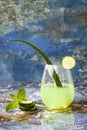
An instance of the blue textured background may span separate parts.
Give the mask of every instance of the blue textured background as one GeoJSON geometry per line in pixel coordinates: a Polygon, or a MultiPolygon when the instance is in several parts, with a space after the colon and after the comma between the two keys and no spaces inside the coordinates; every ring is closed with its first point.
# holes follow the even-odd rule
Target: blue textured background
{"type": "Polygon", "coordinates": [[[45,52],[50,59],[54,62],[60,62],[63,56],[67,55],[71,55],[76,58],[77,62],[77,66],[72,70],[73,77],[75,84],[75,86],[87,86],[87,0],[32,0],[20,0],[22,1],[14,0],[10,0],[12,1],[6,0],[1,0],[0,3],[0,82],[2,82],[0,83],[20,81],[18,82],[25,81],[23,82],[32,81],[40,81],[44,67],[44,63],[42,59],[36,52],[26,45],[25,45],[21,43],[13,42],[13,43],[8,40],[15,39],[23,39],[29,41],[37,46],[45,52]]]}

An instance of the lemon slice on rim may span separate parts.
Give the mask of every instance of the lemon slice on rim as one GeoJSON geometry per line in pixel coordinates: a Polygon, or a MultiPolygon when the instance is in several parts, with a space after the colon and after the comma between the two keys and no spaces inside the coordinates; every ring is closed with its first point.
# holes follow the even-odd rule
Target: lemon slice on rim
{"type": "Polygon", "coordinates": [[[75,58],[74,58],[71,56],[65,56],[62,60],[62,65],[64,69],[68,69],[69,70],[74,68],[76,64],[76,62],[75,58]]]}

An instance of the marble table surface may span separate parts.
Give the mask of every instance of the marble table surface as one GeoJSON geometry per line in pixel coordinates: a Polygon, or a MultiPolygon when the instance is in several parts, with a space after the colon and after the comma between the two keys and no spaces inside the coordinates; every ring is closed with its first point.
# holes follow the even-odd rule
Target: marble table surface
{"type": "Polygon", "coordinates": [[[3,130],[11,130],[15,129],[16,130],[21,129],[25,130],[29,129],[34,130],[36,129],[41,130],[49,130],[47,129],[56,130],[79,130],[77,129],[86,130],[87,128],[87,92],[86,88],[83,88],[79,89],[78,86],[75,90],[75,98],[73,102],[66,110],[60,111],[48,111],[47,109],[42,102],[40,96],[40,83],[36,82],[26,83],[21,82],[23,83],[11,83],[7,86],[9,87],[1,88],[0,89],[0,129],[3,130]],[[26,112],[20,111],[17,107],[17,109],[11,112],[6,112],[6,106],[7,104],[10,100],[9,94],[12,93],[16,93],[18,89],[16,86],[23,87],[24,87],[27,93],[27,99],[33,100],[36,102],[37,110],[38,111],[32,112],[26,112]],[[13,87],[14,86],[16,87],[13,87]]]}

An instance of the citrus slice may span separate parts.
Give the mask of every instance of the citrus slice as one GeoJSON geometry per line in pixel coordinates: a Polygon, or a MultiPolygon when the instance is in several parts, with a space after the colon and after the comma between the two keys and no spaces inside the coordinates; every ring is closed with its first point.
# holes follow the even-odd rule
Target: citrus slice
{"type": "Polygon", "coordinates": [[[65,56],[62,60],[62,65],[64,69],[68,69],[69,70],[74,68],[76,64],[76,62],[75,58],[74,58],[71,56],[65,56]]]}

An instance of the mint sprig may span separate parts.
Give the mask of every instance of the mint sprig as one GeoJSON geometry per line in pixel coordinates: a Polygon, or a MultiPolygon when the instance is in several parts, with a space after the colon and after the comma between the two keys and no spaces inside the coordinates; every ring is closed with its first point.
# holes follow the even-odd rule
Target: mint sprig
{"type": "Polygon", "coordinates": [[[6,112],[7,112],[11,110],[16,109],[18,106],[18,101],[16,100],[12,101],[6,106],[6,112]]]}
{"type": "MultiPolygon", "coordinates": [[[[48,57],[46,56],[44,52],[43,52],[38,48],[34,45],[29,42],[28,42],[24,40],[12,40],[10,41],[15,41],[24,43],[31,47],[32,48],[41,55],[43,59],[44,59],[46,63],[52,65],[52,63],[48,57]]],[[[55,69],[53,72],[53,78],[55,82],[57,87],[62,87],[62,84],[57,74],[56,73],[55,69]]]]}
{"type": "Polygon", "coordinates": [[[9,111],[17,108],[18,107],[20,102],[26,99],[26,92],[24,88],[20,88],[17,93],[18,94],[12,94],[14,93],[10,94],[10,96],[12,99],[12,100],[6,107],[6,111],[9,111]]]}
{"type": "Polygon", "coordinates": [[[17,93],[17,98],[19,102],[20,102],[26,99],[26,93],[25,89],[21,88],[23,89],[19,89],[17,93]]]}

